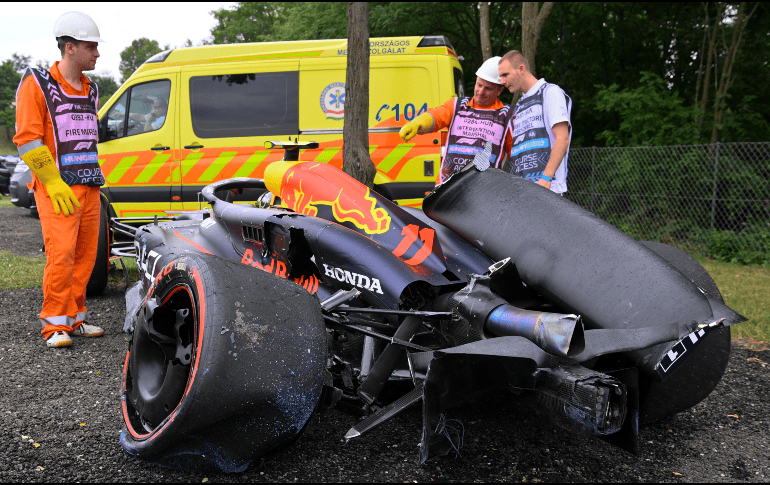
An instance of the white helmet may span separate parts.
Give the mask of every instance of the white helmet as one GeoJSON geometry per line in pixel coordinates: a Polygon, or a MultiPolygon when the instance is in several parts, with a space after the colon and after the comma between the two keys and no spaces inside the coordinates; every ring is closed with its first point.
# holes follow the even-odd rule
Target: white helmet
{"type": "Polygon", "coordinates": [[[502,84],[498,71],[498,64],[502,57],[496,56],[490,58],[485,61],[482,65],[476,72],[476,76],[489,82],[497,84],[502,84]]]}
{"type": "Polygon", "coordinates": [[[81,41],[96,42],[105,42],[100,37],[100,33],[98,27],[91,17],[84,13],[76,11],[71,11],[60,16],[55,23],[53,33],[56,38],[67,36],[81,41]]]}

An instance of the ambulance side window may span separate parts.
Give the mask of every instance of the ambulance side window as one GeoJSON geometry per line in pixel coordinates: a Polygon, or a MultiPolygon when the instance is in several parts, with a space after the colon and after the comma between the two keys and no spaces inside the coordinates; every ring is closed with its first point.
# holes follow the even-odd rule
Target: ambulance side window
{"type": "Polygon", "coordinates": [[[296,71],[285,72],[232,74],[200,76],[190,78],[190,101],[192,128],[198,138],[221,138],[296,134],[299,130],[299,77],[296,71]]]}
{"type": "Polygon", "coordinates": [[[127,124],[127,136],[131,136],[158,130],[164,125],[168,108],[168,103],[171,85],[170,80],[161,80],[140,84],[130,88],[127,124]]]}

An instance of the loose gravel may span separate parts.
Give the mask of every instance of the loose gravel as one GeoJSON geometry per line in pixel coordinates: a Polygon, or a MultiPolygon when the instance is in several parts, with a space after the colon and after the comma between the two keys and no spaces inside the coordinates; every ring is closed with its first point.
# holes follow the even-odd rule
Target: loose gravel
{"type": "MultiPolygon", "coordinates": [[[[421,425],[421,407],[415,406],[368,434],[347,442],[342,437],[356,421],[354,417],[337,411],[313,420],[313,426],[293,444],[254,462],[245,473],[228,475],[215,470],[170,470],[130,457],[122,450],[118,439],[122,427],[120,385],[129,336],[121,331],[124,313],[123,287],[110,284],[103,295],[88,300],[90,322],[105,328],[105,336],[95,339],[75,338],[73,348],[48,350],[39,333],[38,315],[43,298],[40,288],[0,291],[0,370],[0,482],[135,482],[158,481],[181,482],[227,482],[402,481],[627,482],[770,482],[770,351],[757,352],[735,345],[727,372],[713,394],[693,409],[641,427],[639,455],[630,455],[599,440],[565,432],[507,402],[504,396],[450,411],[449,418],[458,420],[464,429],[464,443],[459,456],[449,456],[420,465],[416,462],[421,425]]],[[[40,224],[24,209],[0,208],[0,249],[26,256],[40,255],[40,224]]]]}

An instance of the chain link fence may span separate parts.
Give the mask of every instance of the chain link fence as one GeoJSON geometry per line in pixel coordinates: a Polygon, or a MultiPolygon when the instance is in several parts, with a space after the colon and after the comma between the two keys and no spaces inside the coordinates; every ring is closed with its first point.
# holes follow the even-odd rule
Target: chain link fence
{"type": "Polygon", "coordinates": [[[770,263],[770,142],[752,143],[720,143],[690,146],[579,148],[570,149],[567,197],[637,239],[659,241],[727,261],[737,261],[746,264],[770,263]]]}

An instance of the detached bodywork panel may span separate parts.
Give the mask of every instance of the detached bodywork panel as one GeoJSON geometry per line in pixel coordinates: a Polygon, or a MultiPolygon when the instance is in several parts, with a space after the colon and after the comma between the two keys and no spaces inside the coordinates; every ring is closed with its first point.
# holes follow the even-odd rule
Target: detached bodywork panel
{"type": "Polygon", "coordinates": [[[640,243],[568,201],[532,183],[496,170],[470,168],[453,176],[425,199],[423,211],[400,208],[328,164],[309,163],[274,163],[262,179],[230,179],[207,186],[202,194],[213,209],[177,215],[171,220],[143,226],[135,232],[134,249],[144,279],[128,291],[125,329],[134,333],[125,371],[123,447],[132,455],[174,466],[205,462],[229,471],[242,470],[256,457],[298,436],[312,413],[336,407],[365,418],[344,435],[351,439],[362,435],[419,401],[424,402],[420,455],[422,461],[459,449],[460,441],[442,426],[448,408],[500,391],[567,428],[591,434],[634,452],[640,419],[656,419],[692,407],[709,394],[723,376],[729,354],[729,326],[745,319],[724,305],[714,284],[699,264],[680,250],[656,243],[640,243]],[[265,187],[279,198],[262,208],[230,203],[232,193],[265,187]],[[223,371],[213,381],[202,377],[237,361],[237,372],[223,371]],[[216,419],[191,412],[208,402],[216,419]],[[291,393],[256,392],[268,383],[291,393]]]}

